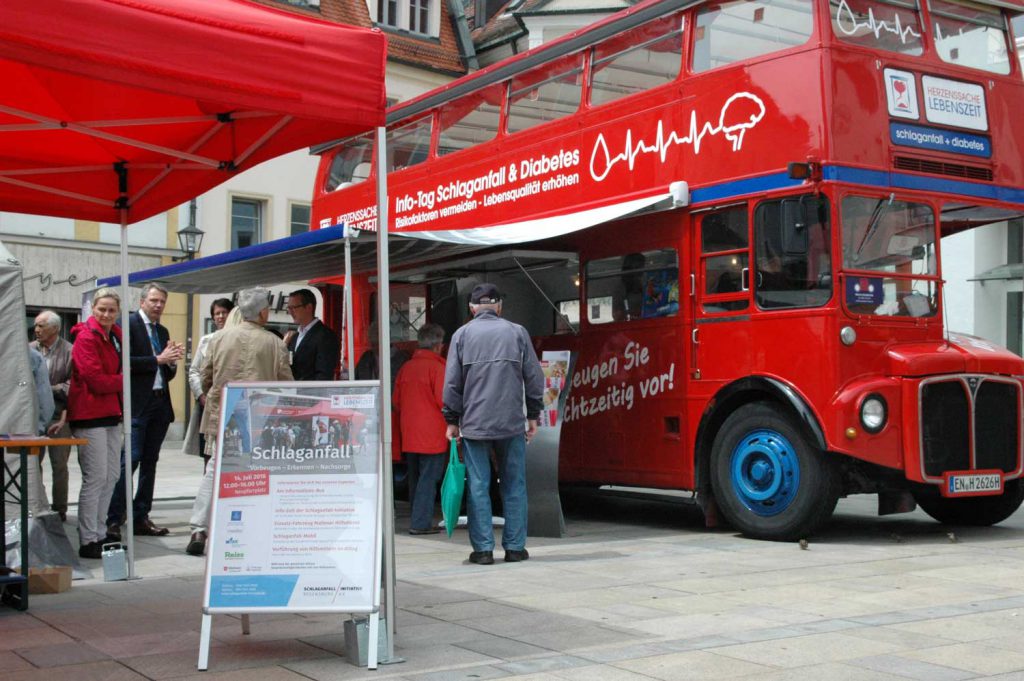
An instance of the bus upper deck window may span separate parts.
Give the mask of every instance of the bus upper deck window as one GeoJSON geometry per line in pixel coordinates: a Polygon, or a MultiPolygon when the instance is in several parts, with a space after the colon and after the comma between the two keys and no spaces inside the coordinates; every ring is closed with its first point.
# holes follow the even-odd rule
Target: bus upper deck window
{"type": "Polygon", "coordinates": [[[439,116],[439,139],[437,153],[440,156],[455,152],[494,139],[499,127],[500,111],[504,95],[504,84],[499,83],[447,103],[441,108],[439,116]]]}
{"type": "Polygon", "coordinates": [[[867,48],[885,50],[910,55],[923,54],[922,31],[916,0],[830,0],[830,11],[834,34],[842,40],[867,48]]]}
{"type": "Polygon", "coordinates": [[[507,132],[513,133],[575,113],[579,107],[582,92],[583,54],[573,54],[538,67],[512,79],[508,113],[507,132]]]}
{"type": "Polygon", "coordinates": [[[999,74],[1006,74],[1010,72],[1009,52],[1006,26],[1002,13],[998,9],[973,3],[931,0],[930,5],[933,18],[936,49],[941,59],[948,63],[961,65],[999,74]]]}
{"type": "Polygon", "coordinates": [[[810,37],[813,26],[812,3],[808,0],[736,0],[703,6],[697,13],[692,67],[695,72],[701,72],[739,61],[804,44],[810,37]]]}
{"type": "Polygon", "coordinates": [[[329,192],[362,182],[369,177],[372,165],[373,146],[371,137],[361,136],[350,140],[342,144],[333,157],[326,181],[325,190],[329,192]]]}
{"type": "Polygon", "coordinates": [[[629,95],[648,90],[676,79],[681,69],[683,18],[681,13],[673,13],[606,40],[595,47],[592,66],[590,102],[594,106],[616,100],[629,95]]]}
{"type": "Polygon", "coordinates": [[[388,168],[389,172],[413,166],[424,161],[428,158],[431,138],[432,116],[426,116],[415,121],[388,130],[386,139],[388,158],[388,168]]]}

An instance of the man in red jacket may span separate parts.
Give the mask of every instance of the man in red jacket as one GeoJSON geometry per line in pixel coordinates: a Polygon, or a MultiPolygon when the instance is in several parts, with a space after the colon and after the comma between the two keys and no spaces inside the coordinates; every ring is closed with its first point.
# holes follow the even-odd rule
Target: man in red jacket
{"type": "Polygon", "coordinates": [[[439,531],[432,523],[437,484],[442,476],[446,459],[444,455],[447,451],[446,423],[441,413],[445,368],[445,360],[441,354],[445,331],[437,324],[425,324],[417,333],[419,348],[401,368],[396,377],[392,400],[398,419],[403,453],[408,467],[410,500],[412,507],[409,533],[413,535],[435,534],[439,531]]]}

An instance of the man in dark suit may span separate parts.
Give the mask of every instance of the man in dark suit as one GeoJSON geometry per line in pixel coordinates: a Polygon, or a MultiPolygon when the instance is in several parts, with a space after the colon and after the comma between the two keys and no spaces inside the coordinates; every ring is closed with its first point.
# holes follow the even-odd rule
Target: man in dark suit
{"type": "Polygon", "coordinates": [[[311,290],[300,289],[290,294],[287,308],[293,320],[299,326],[298,331],[289,331],[285,339],[291,358],[291,369],[295,380],[303,381],[310,380],[333,381],[339,364],[340,352],[339,340],[336,334],[315,317],[316,300],[311,290]]]}
{"type": "MultiPolygon", "coordinates": [[[[138,485],[133,503],[134,535],[164,536],[170,531],[156,526],[149,518],[153,500],[156,470],[160,449],[169,426],[175,420],[168,387],[176,372],[176,362],[184,356],[184,345],[170,340],[168,330],[159,323],[167,300],[167,291],[158,285],[151,283],[143,286],[140,309],[129,316],[130,368],[131,372],[132,472],[139,468],[138,485]]],[[[120,537],[120,525],[125,521],[127,513],[124,485],[125,463],[122,455],[121,474],[108,507],[107,525],[109,538],[120,537]]]]}

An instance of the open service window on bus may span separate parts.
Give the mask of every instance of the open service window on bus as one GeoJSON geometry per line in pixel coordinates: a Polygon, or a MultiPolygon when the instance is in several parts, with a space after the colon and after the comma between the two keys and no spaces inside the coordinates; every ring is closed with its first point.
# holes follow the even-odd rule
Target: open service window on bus
{"type": "Polygon", "coordinates": [[[882,196],[846,195],[841,202],[841,226],[843,238],[844,304],[849,311],[856,314],[897,317],[931,317],[937,314],[939,284],[936,259],[936,225],[934,208],[929,204],[900,200],[890,194],[882,196]]]}
{"type": "Polygon", "coordinates": [[[679,276],[677,252],[673,249],[659,249],[632,253],[589,261],[586,266],[587,319],[590,324],[596,324],[675,316],[679,309],[679,276]]]}

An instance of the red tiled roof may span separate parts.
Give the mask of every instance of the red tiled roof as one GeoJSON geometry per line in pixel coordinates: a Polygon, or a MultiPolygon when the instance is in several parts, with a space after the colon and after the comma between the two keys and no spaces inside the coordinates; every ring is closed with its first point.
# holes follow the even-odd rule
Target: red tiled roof
{"type": "MultiPolygon", "coordinates": [[[[461,56],[448,6],[447,0],[437,0],[441,10],[439,39],[423,38],[404,32],[384,30],[388,38],[388,59],[438,72],[459,75],[466,73],[466,68],[461,56]]],[[[320,0],[320,8],[314,8],[289,3],[285,0],[251,0],[256,2],[277,8],[317,17],[330,21],[363,27],[373,27],[375,23],[371,19],[367,5],[363,0],[320,0]]]]}

